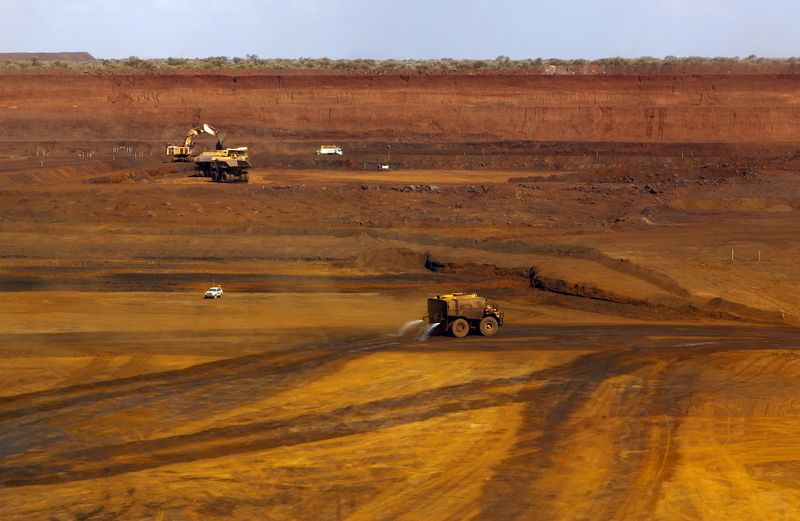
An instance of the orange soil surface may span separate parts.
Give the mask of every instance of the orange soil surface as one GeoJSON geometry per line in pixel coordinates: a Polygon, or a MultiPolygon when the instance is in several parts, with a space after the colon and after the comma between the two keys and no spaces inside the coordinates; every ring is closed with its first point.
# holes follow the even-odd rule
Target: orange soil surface
{"type": "Polygon", "coordinates": [[[393,77],[0,75],[0,122],[7,137],[0,156],[0,464],[0,519],[274,519],[278,520],[473,519],[795,519],[800,514],[798,379],[800,372],[799,191],[794,119],[796,77],[393,77]],[[224,185],[193,176],[188,165],[162,163],[160,146],[200,120],[218,125],[254,151],[250,184],[224,185]],[[419,323],[427,295],[454,290],[476,290],[496,298],[505,310],[507,323],[494,338],[425,337],[419,323]],[[327,136],[348,138],[342,158],[316,158],[313,146],[327,136]],[[222,283],[227,295],[217,302],[200,298],[212,282],[222,283]],[[385,154],[391,143],[394,171],[367,169],[385,154]]]}

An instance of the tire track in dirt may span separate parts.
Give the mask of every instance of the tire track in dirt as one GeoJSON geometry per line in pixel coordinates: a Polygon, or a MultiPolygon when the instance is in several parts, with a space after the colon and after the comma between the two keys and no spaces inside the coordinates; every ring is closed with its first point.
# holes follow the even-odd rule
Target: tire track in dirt
{"type": "Polygon", "coordinates": [[[88,364],[71,372],[56,385],[59,387],[66,387],[80,384],[98,378],[109,366],[113,359],[113,355],[109,354],[99,354],[91,359],[88,364]]]}
{"type": "Polygon", "coordinates": [[[534,513],[539,517],[556,519],[556,512],[548,512],[551,498],[547,492],[551,492],[549,488],[543,492],[534,485],[555,465],[551,457],[562,441],[570,436],[570,420],[586,403],[601,384],[612,377],[634,372],[649,366],[653,362],[637,360],[624,350],[613,350],[584,356],[566,365],[546,372],[540,376],[554,381],[541,390],[530,392],[522,391],[521,396],[531,399],[518,434],[520,439],[513,451],[498,467],[492,480],[484,486],[481,512],[475,519],[502,519],[506,520],[526,518],[534,513]]]}
{"type": "MultiPolygon", "coordinates": [[[[60,443],[79,446],[87,435],[85,422],[94,422],[101,416],[118,414],[122,411],[146,408],[161,416],[149,416],[148,427],[157,432],[195,415],[198,408],[202,408],[206,416],[287,390],[308,378],[321,377],[337,370],[339,366],[366,352],[393,346],[397,342],[381,342],[371,338],[345,339],[322,346],[314,345],[297,347],[280,352],[252,355],[202,364],[184,369],[74,386],[7,398],[0,402],[0,425],[9,427],[0,429],[0,457],[6,457],[35,448],[50,449],[60,443]]],[[[118,441],[121,434],[105,433],[107,443],[118,441]]]]}
{"type": "MultiPolygon", "coordinates": [[[[277,353],[254,355],[204,364],[187,369],[52,390],[9,398],[0,403],[0,425],[14,425],[11,429],[0,429],[0,441],[6,458],[38,446],[46,451],[70,448],[69,440],[63,440],[67,425],[81,425],[82,419],[93,420],[108,410],[112,413],[146,406],[150,409],[169,409],[174,417],[175,406],[187,406],[196,409],[199,401],[211,395],[215,403],[203,409],[206,416],[213,414],[213,408],[241,405],[254,397],[246,389],[255,384],[259,398],[288,389],[315,375],[315,369],[329,375],[341,364],[363,353],[395,345],[377,342],[374,338],[357,339],[346,339],[323,346],[304,346],[277,353]]],[[[86,431],[82,428],[81,440],[72,440],[72,448],[85,443],[86,431]]],[[[120,439],[91,438],[96,445],[104,442],[112,444],[120,439]]],[[[408,348],[400,344],[397,349],[408,348]]],[[[167,421],[177,421],[172,417],[167,421]]]]}
{"type": "MultiPolygon", "coordinates": [[[[594,400],[596,391],[615,377],[636,374],[641,381],[653,381],[643,389],[626,388],[611,399],[611,411],[625,420],[625,428],[611,434],[622,446],[644,447],[643,456],[616,465],[603,479],[604,487],[627,492],[639,478],[647,478],[649,489],[619,506],[604,505],[611,515],[623,508],[647,513],[657,498],[660,483],[667,478],[675,460],[669,442],[692,396],[691,386],[700,367],[684,361],[752,343],[758,337],[758,349],[789,340],[780,335],[770,339],[768,330],[724,328],[712,328],[715,334],[739,332],[741,336],[730,343],[707,344],[689,350],[676,345],[675,337],[653,340],[649,335],[696,335],[704,328],[651,326],[624,328],[602,327],[537,329],[576,347],[604,346],[615,341],[622,347],[594,352],[563,365],[517,377],[478,380],[292,417],[221,426],[188,434],[121,443],[103,443],[103,439],[83,437],[81,447],[65,448],[52,445],[35,429],[22,435],[40,439],[19,448],[44,447],[35,459],[27,460],[25,456],[6,458],[0,469],[0,485],[8,487],[67,482],[109,476],[179,463],[328,440],[410,424],[454,413],[519,403],[528,404],[516,448],[500,464],[493,479],[484,487],[480,519],[513,519],[535,512],[547,512],[550,498],[536,486],[556,466],[552,456],[569,450],[576,416],[594,400]],[[85,447],[88,438],[94,446],[85,447]]],[[[326,374],[340,366],[336,363],[395,343],[355,342],[334,343],[329,349],[307,347],[290,350],[275,370],[292,372],[296,377],[278,384],[283,389],[300,384],[313,368],[324,364],[326,374]]],[[[205,392],[224,402],[226,397],[213,392],[213,386],[201,384],[204,377],[212,382],[221,375],[206,370],[196,377],[163,390],[194,403],[193,397],[181,395],[187,386],[202,385],[205,392]]],[[[45,420],[56,424],[84,409],[96,414],[92,406],[98,398],[91,394],[75,400],[45,420]]],[[[227,367],[223,379],[236,379],[236,371],[249,372],[250,356],[227,367]]],[[[10,415],[0,420],[0,433],[18,429],[19,416],[10,415]]],[[[126,392],[146,392],[147,386],[126,388],[126,392]]],[[[471,349],[468,342],[461,349],[471,349]]]]}
{"type": "Polygon", "coordinates": [[[146,370],[154,356],[150,353],[144,353],[140,354],[131,355],[128,361],[114,372],[114,380],[134,376],[146,373],[146,370]]]}
{"type": "MultiPolygon", "coordinates": [[[[629,408],[630,420],[624,421],[625,428],[618,431],[614,441],[614,447],[630,446],[630,434],[633,430],[638,436],[632,457],[616,466],[599,488],[604,491],[615,489],[619,492],[617,500],[613,502],[596,502],[597,511],[605,518],[640,519],[652,518],[658,502],[663,483],[670,478],[680,458],[673,445],[673,439],[689,409],[703,367],[694,360],[695,352],[688,356],[672,354],[659,373],[652,386],[645,391],[638,393],[638,398],[629,408]],[[619,480],[622,486],[615,486],[619,480]]],[[[718,351],[713,346],[696,353],[701,356],[718,351]]],[[[620,397],[619,403],[627,401],[627,397],[620,397]]]]}
{"type": "Polygon", "coordinates": [[[346,339],[321,346],[315,344],[274,352],[249,355],[205,363],[181,369],[91,383],[65,386],[38,392],[8,396],[0,398],[0,421],[39,412],[43,412],[79,404],[93,403],[135,392],[174,391],[202,382],[207,383],[209,379],[240,378],[255,374],[261,374],[265,371],[277,373],[288,369],[311,365],[316,362],[323,363],[344,353],[370,348],[372,339],[346,339]]]}
{"type": "Polygon", "coordinates": [[[255,422],[209,429],[191,434],[109,446],[99,446],[55,454],[41,463],[21,466],[4,465],[0,470],[0,485],[10,487],[65,482],[103,477],[177,463],[315,442],[385,429],[399,425],[419,422],[447,414],[513,403],[518,398],[507,389],[526,380],[527,376],[518,378],[502,378],[491,380],[481,380],[423,391],[414,394],[345,407],[327,412],[308,414],[284,420],[255,422]]]}
{"type": "MultiPolygon", "coordinates": [[[[739,505],[742,510],[746,511],[749,518],[765,521],[779,516],[780,508],[759,494],[759,485],[758,480],[749,470],[745,464],[731,452],[729,447],[719,439],[717,426],[713,420],[714,416],[712,403],[705,403],[702,407],[706,413],[706,418],[699,421],[705,426],[704,433],[704,441],[707,445],[708,453],[712,453],[719,475],[732,476],[736,479],[728,479],[727,484],[738,498],[748,498],[748,503],[739,505]]],[[[693,507],[701,514],[697,517],[711,518],[720,513],[714,511],[714,504],[703,500],[703,498],[692,498],[693,507]]]]}
{"type": "Polygon", "coordinates": [[[563,366],[536,374],[537,378],[557,380],[540,390],[522,390],[519,396],[530,403],[524,414],[517,445],[499,465],[493,478],[484,487],[479,519],[637,519],[651,518],[655,511],[663,483],[669,479],[679,460],[672,441],[689,409],[706,357],[711,354],[741,349],[773,349],[775,344],[797,349],[797,331],[772,332],[755,329],[741,329],[742,335],[686,349],[671,339],[654,340],[649,346],[643,339],[625,348],[589,354],[563,366]],[[634,376],[636,384],[612,394],[607,409],[610,415],[601,417],[601,425],[592,428],[598,437],[604,434],[601,461],[594,461],[591,469],[580,463],[580,455],[587,451],[586,424],[596,420],[603,401],[601,389],[627,376],[634,376]],[[581,505],[591,505],[591,512],[575,512],[581,505]],[[586,495],[594,499],[586,503],[586,495]]]}
{"type": "MultiPolygon", "coordinates": [[[[31,473],[32,466],[19,467],[7,466],[0,474],[0,482],[8,486],[45,482],[56,482],[110,475],[175,463],[310,442],[363,433],[398,425],[417,422],[458,411],[471,410],[520,402],[533,404],[522,435],[528,439],[518,447],[523,453],[535,446],[540,454],[554,449],[559,443],[559,430],[572,414],[581,408],[600,384],[615,375],[633,373],[654,363],[652,359],[624,349],[589,354],[572,363],[519,378],[482,381],[443,387],[414,394],[290,418],[216,428],[186,435],[121,444],[102,444],[102,440],[93,440],[98,444],[89,449],[65,450],[49,455],[42,467],[31,473]],[[510,393],[507,388],[527,381],[530,387],[518,393],[510,393]],[[532,437],[531,432],[544,432],[541,437],[532,437]]],[[[387,345],[364,341],[359,345],[343,344],[324,349],[309,358],[292,359],[272,369],[276,372],[291,372],[296,376],[273,386],[272,392],[299,384],[312,368],[324,363],[326,375],[340,366],[332,364],[387,345]]],[[[592,335],[598,345],[607,345],[614,328],[589,328],[555,328],[546,331],[568,343],[592,347],[584,335],[592,335]]],[[[220,376],[213,371],[201,373],[198,377],[164,388],[164,392],[180,394],[182,400],[194,401],[191,396],[185,396],[187,386],[202,385],[202,391],[225,403],[228,397],[213,391],[213,382],[220,376]]],[[[84,410],[96,414],[92,406],[98,397],[90,395],[78,398],[56,414],[74,416],[84,410]]],[[[634,335],[634,340],[659,329],[640,327],[622,331],[634,335]]],[[[237,358],[236,365],[227,370],[249,372],[248,364],[237,358]]],[[[124,389],[126,393],[148,392],[146,387],[124,389]]],[[[523,458],[523,468],[537,468],[534,463],[523,458]]],[[[133,395],[122,407],[139,403],[133,395]]],[[[238,392],[235,397],[239,404],[248,397],[238,392]]],[[[238,386],[242,379],[227,374],[238,386]]],[[[308,357],[308,348],[295,351],[308,357]]],[[[13,422],[18,418],[6,417],[2,423],[13,422]]],[[[32,435],[43,436],[34,429],[32,435]]],[[[717,348],[709,345],[706,350],[717,348]]]]}

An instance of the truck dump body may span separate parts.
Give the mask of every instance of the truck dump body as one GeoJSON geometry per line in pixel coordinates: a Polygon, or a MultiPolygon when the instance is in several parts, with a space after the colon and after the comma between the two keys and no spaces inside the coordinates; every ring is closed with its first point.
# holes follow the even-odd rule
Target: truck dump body
{"type": "Polygon", "coordinates": [[[198,170],[202,172],[204,176],[209,177],[218,182],[249,182],[249,177],[247,171],[251,166],[248,156],[248,151],[247,147],[240,147],[238,148],[224,149],[204,152],[195,157],[194,162],[198,170]]]}

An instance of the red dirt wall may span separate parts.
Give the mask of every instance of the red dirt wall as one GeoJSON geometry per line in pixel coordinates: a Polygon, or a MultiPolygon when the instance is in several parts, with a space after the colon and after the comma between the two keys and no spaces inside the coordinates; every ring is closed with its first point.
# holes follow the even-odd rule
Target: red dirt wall
{"type": "Polygon", "coordinates": [[[510,140],[567,141],[781,143],[800,141],[800,76],[783,75],[709,76],[386,76],[126,74],[11,74],[0,75],[0,130],[5,139],[36,140],[69,139],[138,139],[175,140],[191,125],[205,121],[224,129],[238,141],[266,139],[337,139],[382,140],[401,138],[411,141],[487,141],[510,140]]]}

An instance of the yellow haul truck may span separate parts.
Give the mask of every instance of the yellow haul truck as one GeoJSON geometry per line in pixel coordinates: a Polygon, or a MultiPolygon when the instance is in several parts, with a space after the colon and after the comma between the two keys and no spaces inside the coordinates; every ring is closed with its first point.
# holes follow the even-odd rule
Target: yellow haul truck
{"type": "Polygon", "coordinates": [[[214,182],[249,182],[249,175],[247,171],[251,165],[248,160],[247,147],[240,147],[203,152],[194,158],[194,162],[197,169],[206,177],[211,177],[214,182]]]}

